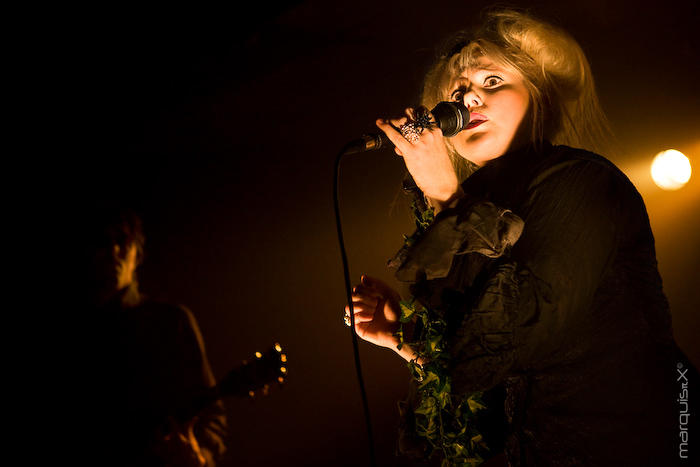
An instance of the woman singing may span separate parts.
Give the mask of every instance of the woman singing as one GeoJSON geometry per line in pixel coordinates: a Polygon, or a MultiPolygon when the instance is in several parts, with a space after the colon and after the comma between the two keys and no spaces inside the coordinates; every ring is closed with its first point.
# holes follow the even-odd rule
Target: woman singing
{"type": "Polygon", "coordinates": [[[355,328],[360,338],[395,351],[408,362],[414,382],[411,396],[402,406],[401,451],[460,465],[486,462],[519,465],[669,465],[679,462],[677,365],[690,365],[673,340],[670,314],[657,268],[653,238],[643,200],[626,176],[606,159],[590,151],[600,151],[606,132],[606,121],[598,103],[590,67],[580,47],[566,32],[518,11],[502,10],[487,13],[481,27],[455,38],[426,76],[420,109],[407,109],[407,118],[376,121],[395,146],[416,185],[418,229],[392,261],[398,279],[410,283],[411,297],[403,297],[381,281],[364,275],[352,294],[355,328]],[[471,112],[467,129],[448,139],[426,121],[424,109],[446,100],[462,102],[471,112]]]}

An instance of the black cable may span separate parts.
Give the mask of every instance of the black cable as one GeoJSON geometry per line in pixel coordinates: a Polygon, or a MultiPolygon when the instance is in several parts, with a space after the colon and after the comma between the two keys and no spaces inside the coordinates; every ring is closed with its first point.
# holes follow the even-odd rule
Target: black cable
{"type": "MultiPolygon", "coordinates": [[[[334,167],[334,178],[333,193],[336,224],[342,260],[346,290],[346,299],[350,309],[350,324],[357,378],[359,383],[368,436],[370,461],[371,467],[376,467],[373,438],[373,434],[367,397],[362,374],[355,323],[350,277],[347,256],[344,244],[339,205],[339,196],[340,160],[345,155],[393,147],[393,143],[382,133],[377,134],[366,134],[360,139],[352,141],[345,145],[335,158],[334,167]]],[[[431,112],[437,125],[446,136],[453,136],[466,127],[470,120],[469,110],[462,104],[457,102],[439,102],[431,112]]],[[[409,174],[407,179],[408,185],[413,185],[412,191],[420,203],[424,202],[422,194],[409,174]]]]}
{"type": "Polygon", "coordinates": [[[339,205],[339,194],[340,160],[352,146],[356,145],[356,142],[352,142],[344,146],[335,159],[334,168],[334,179],[333,192],[336,223],[337,231],[343,266],[344,275],[347,299],[350,309],[350,325],[357,378],[359,384],[365,418],[368,437],[370,462],[370,467],[376,467],[372,427],[371,422],[368,402],[362,373],[357,336],[355,329],[354,308],[353,310],[351,282],[346,251],[344,244],[339,205]]]}

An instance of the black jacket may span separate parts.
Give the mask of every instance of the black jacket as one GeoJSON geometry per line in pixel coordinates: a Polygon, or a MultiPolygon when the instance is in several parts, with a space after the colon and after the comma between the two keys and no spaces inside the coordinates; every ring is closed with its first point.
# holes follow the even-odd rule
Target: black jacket
{"type": "Polygon", "coordinates": [[[503,439],[491,438],[494,447],[504,443],[506,456],[513,465],[671,465],[679,459],[679,390],[677,365],[691,365],[673,341],[670,315],[656,263],[654,242],[643,200],[627,177],[605,158],[582,150],[545,143],[541,148],[530,147],[498,157],[474,173],[462,185],[466,196],[453,208],[442,211],[414,245],[401,250],[394,260],[399,280],[412,282],[412,293],[425,304],[448,318],[453,392],[464,394],[484,390],[506,427],[503,439]]]}

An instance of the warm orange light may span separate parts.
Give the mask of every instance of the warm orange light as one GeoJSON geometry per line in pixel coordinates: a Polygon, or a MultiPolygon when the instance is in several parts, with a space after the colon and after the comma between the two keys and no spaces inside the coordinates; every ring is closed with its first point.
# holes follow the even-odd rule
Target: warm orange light
{"type": "Polygon", "coordinates": [[[257,357],[258,359],[262,357],[262,353],[258,351],[259,352],[255,352],[256,359],[257,357]]]}
{"type": "Polygon", "coordinates": [[[691,176],[691,165],[689,160],[682,152],[671,149],[658,153],[655,157],[651,166],[651,175],[656,185],[665,190],[676,190],[682,188],[689,180],[691,176]]]}
{"type": "Polygon", "coordinates": [[[281,354],[280,359],[283,362],[287,362],[287,358],[286,354],[281,354]]]}
{"type": "Polygon", "coordinates": [[[281,352],[282,350],[282,349],[279,343],[275,343],[274,347],[277,352],[281,352]]]}

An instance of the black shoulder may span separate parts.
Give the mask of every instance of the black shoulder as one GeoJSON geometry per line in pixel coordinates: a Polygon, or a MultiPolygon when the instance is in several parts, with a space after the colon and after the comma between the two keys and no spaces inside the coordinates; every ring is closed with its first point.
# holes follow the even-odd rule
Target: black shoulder
{"type": "Polygon", "coordinates": [[[617,176],[618,176],[629,182],[628,177],[612,162],[604,156],[582,149],[565,146],[554,146],[553,149],[563,160],[571,160],[591,163],[606,169],[617,176]]]}
{"type": "Polygon", "coordinates": [[[612,162],[603,156],[586,150],[562,145],[552,146],[550,154],[543,163],[541,168],[531,182],[531,187],[538,185],[556,174],[562,175],[566,173],[570,174],[574,173],[579,176],[575,177],[576,181],[588,185],[592,188],[606,184],[617,185],[618,188],[638,195],[637,190],[627,176],[612,162]]]}

